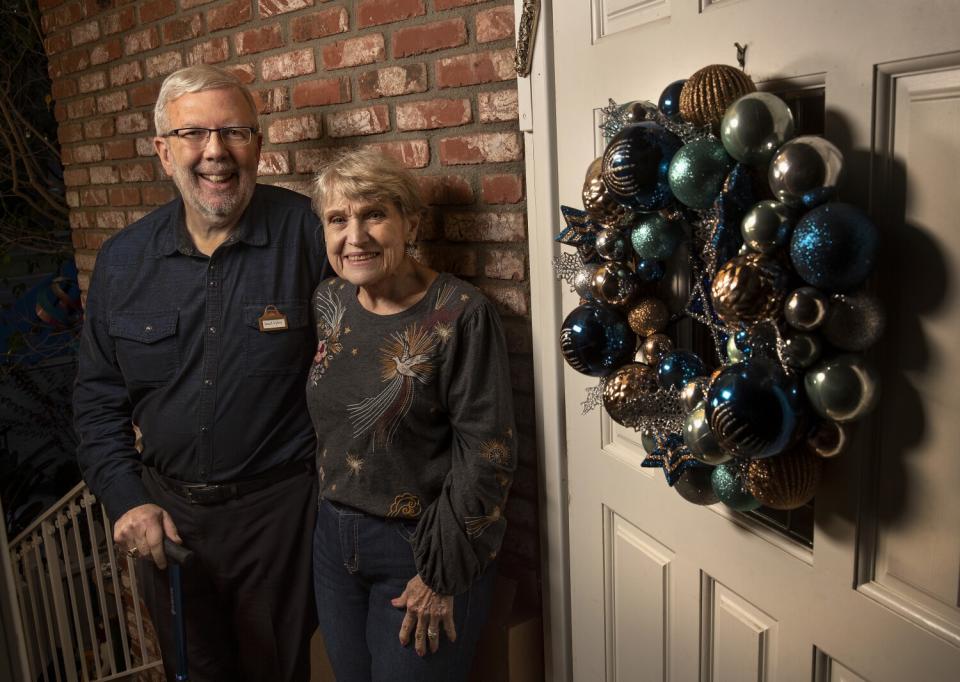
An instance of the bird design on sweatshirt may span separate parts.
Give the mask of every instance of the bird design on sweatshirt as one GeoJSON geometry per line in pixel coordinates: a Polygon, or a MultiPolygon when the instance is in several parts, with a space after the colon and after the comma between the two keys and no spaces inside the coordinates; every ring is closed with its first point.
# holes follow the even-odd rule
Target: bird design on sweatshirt
{"type": "Polygon", "coordinates": [[[379,351],[382,382],[387,383],[377,395],[364,399],[347,407],[355,438],[373,431],[373,448],[385,448],[391,444],[396,431],[412,405],[416,386],[429,384],[434,375],[438,342],[433,332],[414,323],[402,331],[393,333],[379,351]]]}

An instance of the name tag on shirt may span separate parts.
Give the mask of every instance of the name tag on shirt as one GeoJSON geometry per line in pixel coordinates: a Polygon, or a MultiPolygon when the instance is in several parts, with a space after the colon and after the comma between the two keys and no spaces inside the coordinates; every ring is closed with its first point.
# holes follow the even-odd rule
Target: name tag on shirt
{"type": "Polygon", "coordinates": [[[274,305],[267,305],[264,310],[263,314],[258,320],[260,332],[284,331],[288,329],[288,323],[287,316],[276,308],[274,305]]]}

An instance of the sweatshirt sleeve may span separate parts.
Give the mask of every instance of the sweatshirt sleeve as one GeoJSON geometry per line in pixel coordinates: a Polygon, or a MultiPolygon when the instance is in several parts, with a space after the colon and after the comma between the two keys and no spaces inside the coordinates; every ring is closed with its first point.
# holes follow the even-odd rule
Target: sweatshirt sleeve
{"type": "Polygon", "coordinates": [[[450,382],[447,395],[452,430],[451,467],[438,498],[425,510],[414,537],[414,552],[419,574],[426,584],[439,594],[457,594],[467,590],[495,557],[500,547],[507,523],[503,513],[516,465],[516,439],[507,349],[499,319],[491,304],[485,300],[462,318],[451,354],[450,382]]]}

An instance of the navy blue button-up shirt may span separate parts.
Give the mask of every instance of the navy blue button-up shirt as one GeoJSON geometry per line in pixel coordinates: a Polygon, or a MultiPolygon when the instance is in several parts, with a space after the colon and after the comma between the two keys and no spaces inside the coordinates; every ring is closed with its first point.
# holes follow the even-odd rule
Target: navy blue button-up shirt
{"type": "Polygon", "coordinates": [[[152,502],[139,478],[144,463],[169,477],[188,482],[218,483],[251,478],[278,466],[313,458],[316,440],[305,402],[304,385],[316,342],[309,309],[312,292],[326,272],[321,226],[307,198],[282,188],[258,185],[233,235],[208,258],[195,249],[183,225],[183,202],[178,199],[137,221],[106,242],[99,254],[89,289],[74,400],[76,424],[80,438],[78,456],[85,480],[114,520],[134,506],[152,502]],[[261,331],[260,320],[268,310],[275,320],[272,331],[261,331]],[[142,433],[142,455],[135,447],[134,424],[142,433]]]}

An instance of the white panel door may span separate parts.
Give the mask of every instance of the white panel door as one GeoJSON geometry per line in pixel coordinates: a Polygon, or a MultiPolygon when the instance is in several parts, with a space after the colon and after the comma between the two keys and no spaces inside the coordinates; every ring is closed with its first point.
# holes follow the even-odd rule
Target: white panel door
{"type": "MultiPolygon", "coordinates": [[[[665,85],[712,63],[735,63],[734,41],[747,46],[747,71],[762,88],[821,87],[825,97],[825,134],[847,157],[842,199],[867,208],[880,227],[884,245],[877,282],[888,313],[888,331],[873,357],[883,369],[884,395],[876,415],[859,425],[853,449],[831,464],[815,504],[815,530],[812,550],[747,517],[720,508],[692,506],[668,488],[660,471],[639,467],[644,456],[637,434],[623,430],[597,411],[582,416],[580,404],[594,380],[565,368],[563,376],[567,448],[573,677],[577,682],[643,680],[848,680],[887,681],[960,679],[960,304],[960,3],[955,0],[804,0],[558,0],[552,4],[558,192],[561,203],[579,207],[584,170],[600,152],[594,117],[607,101],[656,100],[665,85]]],[[[563,291],[564,312],[578,304],[574,293],[563,291]]]]}

